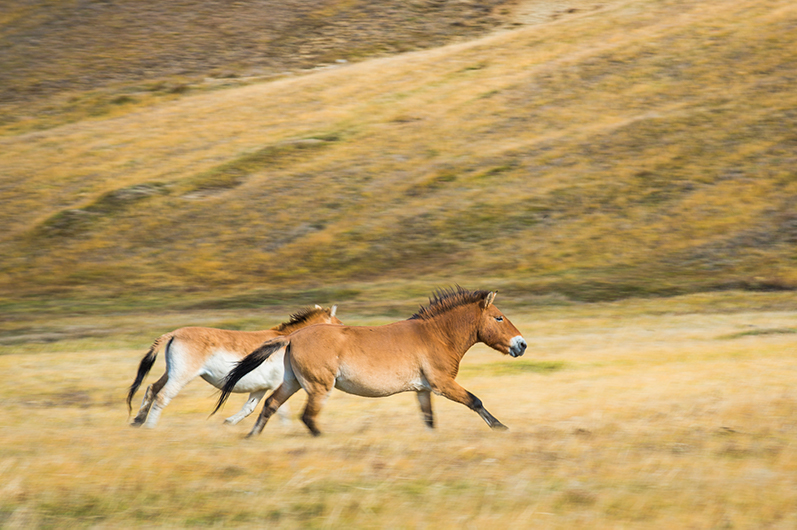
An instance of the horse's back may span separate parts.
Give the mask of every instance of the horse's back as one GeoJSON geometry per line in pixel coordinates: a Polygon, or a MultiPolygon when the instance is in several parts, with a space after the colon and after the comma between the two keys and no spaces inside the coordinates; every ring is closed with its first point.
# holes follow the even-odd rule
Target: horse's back
{"type": "Polygon", "coordinates": [[[311,356],[319,360],[335,358],[342,359],[362,356],[370,359],[393,356],[406,357],[406,353],[424,345],[424,337],[418,334],[412,325],[404,325],[407,321],[402,322],[379,326],[346,326],[326,324],[319,324],[294,332],[291,336],[291,347],[292,355],[311,356]]]}
{"type": "Polygon", "coordinates": [[[292,367],[299,381],[325,381],[348,393],[371,397],[385,396],[400,392],[425,388],[421,367],[421,354],[424,342],[412,333],[412,327],[391,325],[384,326],[332,326],[320,325],[295,332],[291,337],[290,354],[292,367]]]}
{"type": "Polygon", "coordinates": [[[176,339],[199,354],[200,351],[209,356],[215,351],[221,349],[231,352],[240,353],[240,358],[242,358],[266,341],[281,335],[278,331],[271,330],[251,331],[243,331],[201,327],[183,327],[173,332],[176,339]]]}
{"type": "MultiPolygon", "coordinates": [[[[229,371],[241,360],[265,341],[280,336],[278,332],[270,330],[250,332],[199,327],[186,327],[175,330],[166,355],[167,368],[171,377],[181,373],[183,377],[191,378],[199,376],[219,389],[229,371]]],[[[263,380],[263,374],[256,377],[263,380]]]]}

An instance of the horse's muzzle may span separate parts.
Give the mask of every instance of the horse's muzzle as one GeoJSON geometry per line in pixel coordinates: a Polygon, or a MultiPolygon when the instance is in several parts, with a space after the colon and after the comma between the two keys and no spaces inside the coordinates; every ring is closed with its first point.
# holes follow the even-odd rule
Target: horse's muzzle
{"type": "Polygon", "coordinates": [[[509,352],[510,356],[514,357],[518,357],[523,355],[527,347],[526,341],[522,337],[518,336],[512,339],[510,343],[510,347],[509,352]]]}

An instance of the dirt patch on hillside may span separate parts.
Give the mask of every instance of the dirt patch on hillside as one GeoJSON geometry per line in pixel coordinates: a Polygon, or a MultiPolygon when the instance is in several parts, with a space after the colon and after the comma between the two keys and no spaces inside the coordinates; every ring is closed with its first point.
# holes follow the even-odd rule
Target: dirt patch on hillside
{"type": "Polygon", "coordinates": [[[165,2],[157,0],[93,0],[54,4],[41,0],[33,0],[22,5],[13,3],[0,9],[0,103],[17,103],[66,91],[80,91],[154,80],[267,76],[319,66],[440,46],[454,41],[476,37],[502,27],[543,23],[597,8],[607,3],[594,0],[385,0],[377,3],[370,0],[257,0],[231,2],[224,0],[165,2]]]}
{"type": "Polygon", "coordinates": [[[209,76],[224,77],[260,75],[411,50],[439,46],[458,39],[478,36],[502,24],[512,12],[516,0],[387,0],[376,3],[369,0],[255,0],[230,2],[226,0],[164,2],[157,0],[93,0],[54,4],[41,0],[0,8],[0,102],[11,102],[67,90],[91,89],[112,83],[185,76],[209,76]]]}
{"type": "Polygon", "coordinates": [[[617,0],[528,0],[517,2],[506,21],[514,25],[528,25],[545,23],[576,15],[583,14],[603,8],[610,4],[617,4],[617,0]]]}

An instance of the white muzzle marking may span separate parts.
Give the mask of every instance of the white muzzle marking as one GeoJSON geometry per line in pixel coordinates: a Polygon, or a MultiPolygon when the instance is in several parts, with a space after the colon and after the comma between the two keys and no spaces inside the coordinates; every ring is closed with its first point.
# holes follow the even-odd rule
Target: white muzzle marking
{"type": "Polygon", "coordinates": [[[509,354],[513,357],[518,357],[523,355],[527,347],[527,343],[522,336],[516,336],[511,339],[510,343],[510,347],[509,354]]]}

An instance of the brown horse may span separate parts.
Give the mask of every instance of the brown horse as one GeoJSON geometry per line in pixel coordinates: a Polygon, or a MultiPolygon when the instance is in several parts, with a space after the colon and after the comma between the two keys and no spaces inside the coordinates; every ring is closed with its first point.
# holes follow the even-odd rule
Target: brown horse
{"type": "MultiPolygon", "coordinates": [[[[188,382],[199,376],[217,388],[221,388],[226,376],[236,363],[264,341],[281,336],[314,324],[343,324],[335,317],[336,307],[326,308],[316,305],[315,308],[303,309],[292,315],[289,321],[264,331],[238,331],[198,327],[184,327],[165,334],[155,340],[152,346],[140,363],[136,378],[129,390],[127,402],[130,411],[132,398],[154,363],[160,346],[166,342],[166,371],[159,380],[147,388],[140,410],[131,425],[152,427],[156,425],[162,410],[188,382]]],[[[249,392],[250,396],[241,411],[227,419],[226,423],[235,424],[253,412],[257,404],[269,389],[277,388],[283,378],[283,363],[279,355],[275,357],[233,388],[232,392],[249,392]]]]}
{"type": "Polygon", "coordinates": [[[470,347],[479,342],[513,357],[523,355],[527,344],[518,330],[494,305],[495,292],[481,291],[472,292],[458,288],[436,291],[429,304],[407,320],[382,326],[333,326],[321,325],[299,330],[288,336],[268,341],[241,361],[227,377],[214,413],[221,407],[239,380],[278,351],[284,351],[285,370],[282,384],[266,401],[259,417],[249,436],[260,433],[271,415],[290,397],[302,387],[308,394],[308,400],[301,419],[315,436],[320,433],[315,421],[324,401],[334,387],[348,393],[369,397],[381,397],[407,391],[416,391],[427,427],[433,428],[434,424],[431,403],[431,392],[463,404],[477,412],[492,429],[507,429],[484,408],[481,401],[455,381],[461,360],[470,347]]]}

